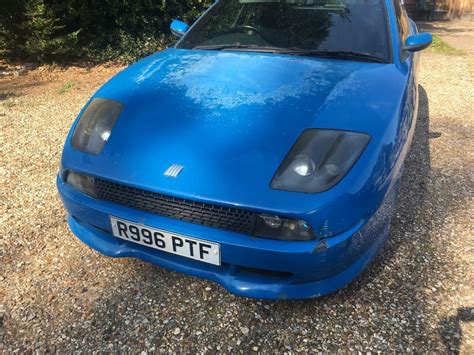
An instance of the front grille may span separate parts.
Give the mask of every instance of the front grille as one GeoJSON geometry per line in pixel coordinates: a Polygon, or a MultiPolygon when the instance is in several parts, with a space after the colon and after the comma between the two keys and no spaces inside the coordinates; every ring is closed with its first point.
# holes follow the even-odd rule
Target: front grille
{"type": "Polygon", "coordinates": [[[100,179],[95,179],[97,198],[106,200],[132,208],[138,209],[157,214],[163,216],[206,226],[247,234],[253,234],[257,213],[238,209],[192,201],[169,196],[158,193],[142,190],[100,179]]]}

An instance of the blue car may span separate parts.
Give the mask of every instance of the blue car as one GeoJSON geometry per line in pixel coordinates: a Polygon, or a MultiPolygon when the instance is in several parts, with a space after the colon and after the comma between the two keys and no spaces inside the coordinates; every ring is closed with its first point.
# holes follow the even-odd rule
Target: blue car
{"type": "Polygon", "coordinates": [[[417,65],[419,52],[432,43],[431,34],[420,34],[399,0],[221,0],[216,2],[191,27],[175,19],[170,28],[179,39],[176,45],[133,64],[105,84],[88,102],[72,127],[65,145],[57,186],[68,215],[69,226],[76,236],[90,247],[107,256],[136,258],[176,271],[214,281],[236,295],[267,299],[302,299],[320,297],[344,287],[360,274],[381,249],[389,235],[390,220],[395,207],[405,159],[414,135],[418,106],[417,65]]]}

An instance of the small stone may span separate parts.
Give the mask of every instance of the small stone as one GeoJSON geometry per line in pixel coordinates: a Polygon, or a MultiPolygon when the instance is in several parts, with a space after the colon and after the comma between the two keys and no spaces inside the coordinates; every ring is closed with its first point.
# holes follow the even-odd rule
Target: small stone
{"type": "Polygon", "coordinates": [[[180,327],[179,329],[178,327],[174,329],[173,334],[175,335],[179,335],[181,332],[180,327]]]}
{"type": "Polygon", "coordinates": [[[241,327],[240,329],[243,334],[246,335],[249,333],[249,328],[247,327],[241,327]]]}

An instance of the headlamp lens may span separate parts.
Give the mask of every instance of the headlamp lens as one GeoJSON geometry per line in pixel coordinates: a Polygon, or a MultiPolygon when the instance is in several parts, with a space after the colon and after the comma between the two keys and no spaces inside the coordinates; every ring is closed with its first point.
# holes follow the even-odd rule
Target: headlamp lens
{"type": "Polygon", "coordinates": [[[123,108],[122,104],[111,100],[101,99],[94,99],[85,110],[80,119],[73,134],[72,143],[73,147],[84,152],[96,155],[101,153],[112,132],[112,129],[121,113],[123,108]]]}
{"type": "Polygon", "coordinates": [[[278,170],[270,186],[275,189],[296,192],[313,193],[317,193],[326,191],[333,187],[342,180],[359,158],[367,146],[370,140],[370,136],[366,134],[353,132],[330,130],[311,129],[304,132],[289,153],[278,170]]]}
{"type": "Polygon", "coordinates": [[[305,155],[301,155],[296,157],[292,163],[292,167],[293,169],[298,175],[303,176],[309,176],[313,174],[316,168],[314,161],[309,156],[305,155]]]}

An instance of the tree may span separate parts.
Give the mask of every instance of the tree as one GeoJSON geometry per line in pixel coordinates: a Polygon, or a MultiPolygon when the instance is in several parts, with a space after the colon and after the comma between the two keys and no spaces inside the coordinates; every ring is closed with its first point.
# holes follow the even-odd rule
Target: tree
{"type": "Polygon", "coordinates": [[[0,13],[0,59],[31,59],[41,62],[63,62],[72,58],[78,58],[100,62],[110,60],[117,60],[123,62],[131,62],[156,51],[162,48],[171,42],[169,27],[170,22],[177,17],[192,23],[214,0],[11,0],[1,0],[0,13]]]}
{"type": "Polygon", "coordinates": [[[47,8],[43,0],[28,0],[25,9],[25,20],[22,26],[29,34],[24,46],[26,53],[41,62],[58,57],[70,57],[78,53],[77,46],[79,30],[69,33],[64,33],[65,25],[61,24],[60,19],[54,16],[54,11],[47,8]]]}

